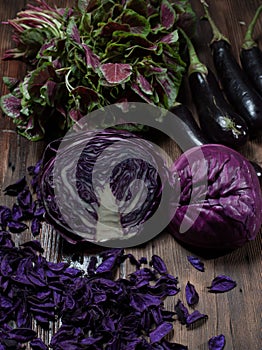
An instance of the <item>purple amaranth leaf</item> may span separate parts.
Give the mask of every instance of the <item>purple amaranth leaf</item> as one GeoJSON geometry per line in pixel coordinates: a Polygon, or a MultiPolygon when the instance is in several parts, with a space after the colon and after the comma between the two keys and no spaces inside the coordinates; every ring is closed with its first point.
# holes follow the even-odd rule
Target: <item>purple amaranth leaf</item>
{"type": "Polygon", "coordinates": [[[4,84],[7,86],[8,90],[12,92],[14,88],[16,88],[19,83],[19,80],[17,78],[7,77],[3,77],[2,79],[4,84]]]}
{"type": "Polygon", "coordinates": [[[171,4],[166,0],[162,0],[161,6],[161,10],[160,17],[161,25],[167,29],[169,29],[174,25],[176,17],[176,14],[171,4]]]}
{"type": "Polygon", "coordinates": [[[153,93],[152,87],[150,83],[148,81],[142,74],[138,73],[136,81],[140,88],[144,93],[148,95],[152,95],[153,93]]]}
{"type": "Polygon", "coordinates": [[[128,24],[130,29],[130,32],[137,34],[143,34],[145,37],[150,31],[150,26],[148,21],[145,17],[140,15],[136,12],[130,9],[126,9],[123,13],[121,19],[123,24],[128,24]]]}
{"type": "Polygon", "coordinates": [[[20,233],[26,230],[27,228],[28,230],[28,226],[24,223],[17,221],[9,221],[8,223],[8,227],[11,233],[20,233]]]}
{"type": "Polygon", "coordinates": [[[162,42],[170,44],[177,42],[179,37],[178,35],[178,31],[176,30],[162,37],[159,41],[160,42],[162,42]]]}
{"type": "Polygon", "coordinates": [[[188,261],[190,262],[193,267],[202,272],[206,271],[205,270],[204,263],[200,261],[200,259],[196,257],[191,256],[187,256],[188,261]]]}
{"type": "Polygon", "coordinates": [[[189,312],[187,308],[182,302],[181,299],[180,301],[179,299],[174,308],[175,310],[175,312],[178,317],[178,319],[182,325],[186,324],[187,322],[187,317],[189,316],[189,312]]]}
{"type": "Polygon", "coordinates": [[[157,326],[157,328],[152,331],[149,335],[150,339],[150,343],[153,344],[158,342],[163,338],[169,333],[170,333],[173,328],[172,324],[167,322],[165,322],[157,326]]]}
{"type": "Polygon", "coordinates": [[[105,63],[107,64],[102,64],[100,69],[104,77],[108,83],[113,84],[118,84],[124,82],[128,80],[132,73],[132,68],[129,64],[111,63],[105,63]]]}
{"type": "Polygon", "coordinates": [[[223,334],[219,334],[221,335],[215,336],[209,339],[208,344],[208,349],[211,350],[220,350],[224,349],[225,343],[225,336],[223,334]]]}
{"type": "Polygon", "coordinates": [[[80,34],[76,23],[73,17],[72,17],[69,22],[66,31],[68,36],[75,42],[80,44],[81,43],[80,34]]]}
{"type": "Polygon", "coordinates": [[[197,304],[199,300],[199,296],[194,286],[194,285],[189,282],[188,282],[185,288],[186,298],[188,305],[192,306],[193,305],[197,304]]]}
{"type": "Polygon", "coordinates": [[[237,283],[231,279],[231,277],[224,275],[219,275],[213,279],[210,287],[208,287],[209,291],[210,292],[217,293],[221,293],[229,291],[236,287],[237,283]]]}
{"type": "Polygon", "coordinates": [[[75,122],[78,122],[81,118],[82,120],[83,116],[81,112],[80,113],[79,109],[72,109],[69,111],[69,115],[71,119],[75,122]]]}
{"type": "Polygon", "coordinates": [[[163,90],[163,98],[166,108],[170,108],[173,106],[177,96],[178,91],[177,90],[174,86],[174,83],[170,77],[166,74],[164,75],[156,75],[155,78],[163,90]]]}
{"type": "Polygon", "coordinates": [[[24,176],[16,182],[15,183],[8,186],[4,189],[4,194],[7,195],[12,196],[16,196],[25,189],[25,188],[27,184],[25,176],[24,176]]]}
{"type": "Polygon", "coordinates": [[[30,342],[30,347],[31,345],[32,350],[48,350],[48,346],[44,344],[44,343],[41,339],[37,338],[38,339],[35,339],[30,342]]]}
{"type": "Polygon", "coordinates": [[[86,63],[88,68],[93,68],[95,70],[100,64],[99,56],[98,56],[95,54],[94,53],[88,45],[84,44],[82,44],[83,49],[84,47],[86,63]]]}
{"type": "Polygon", "coordinates": [[[12,118],[19,118],[20,114],[20,111],[22,107],[21,104],[21,99],[18,98],[11,94],[7,94],[0,97],[0,105],[4,113],[8,116],[12,118]]]}
{"type": "Polygon", "coordinates": [[[101,34],[103,36],[110,36],[112,35],[114,31],[123,31],[128,32],[130,31],[130,27],[128,24],[124,24],[112,21],[107,23],[102,27],[101,34]]]}
{"type": "Polygon", "coordinates": [[[152,102],[148,96],[142,91],[138,84],[137,84],[133,82],[131,86],[132,89],[137,95],[148,103],[152,104],[152,102]]]}
{"type": "Polygon", "coordinates": [[[167,268],[162,258],[157,255],[153,255],[150,263],[157,272],[162,275],[165,274],[167,274],[167,268]]]}
{"type": "Polygon", "coordinates": [[[209,316],[205,314],[201,314],[198,310],[193,311],[190,315],[188,315],[186,319],[186,323],[187,327],[188,327],[194,323],[200,320],[206,320],[208,317],[209,316]]]}

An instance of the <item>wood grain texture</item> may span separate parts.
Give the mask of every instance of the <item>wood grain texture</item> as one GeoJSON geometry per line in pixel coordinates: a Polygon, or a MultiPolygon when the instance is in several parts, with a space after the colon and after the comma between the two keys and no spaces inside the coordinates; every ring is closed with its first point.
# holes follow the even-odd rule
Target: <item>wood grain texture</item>
{"type": "MultiPolygon", "coordinates": [[[[129,249],[137,257],[146,256],[149,260],[153,253],[165,258],[169,272],[179,278],[181,292],[176,296],[166,300],[166,307],[172,310],[178,298],[185,302],[184,288],[188,280],[194,284],[200,295],[200,299],[197,309],[209,315],[209,319],[205,323],[194,329],[187,329],[175,322],[173,338],[176,342],[188,345],[189,350],[208,350],[207,340],[212,336],[222,333],[226,336],[225,350],[261,350],[261,315],[260,311],[262,302],[261,293],[261,235],[254,241],[242,248],[228,255],[214,259],[203,259],[206,269],[205,274],[195,270],[187,261],[186,257],[192,253],[182,247],[167,233],[163,232],[159,236],[142,247],[129,249]],[[225,274],[231,276],[237,283],[237,287],[228,293],[216,295],[207,292],[207,288],[210,284],[212,279],[219,274],[225,274]]],[[[27,167],[35,163],[41,156],[45,143],[31,143],[15,133],[15,128],[9,119],[0,115],[0,203],[10,205],[12,200],[2,195],[2,189],[25,174],[27,167]]],[[[222,0],[210,2],[210,11],[217,24],[230,39],[234,52],[237,57],[243,35],[246,28],[245,22],[248,24],[261,0],[222,0]]],[[[75,264],[84,267],[88,259],[88,252],[84,250],[78,251],[73,247],[64,242],[51,228],[45,226],[40,236],[41,241],[45,249],[45,254],[50,261],[69,260],[74,255],[75,264]]],[[[211,32],[207,22],[202,20],[198,22],[197,34],[194,40],[198,53],[203,62],[213,67],[211,54],[208,44],[211,38],[211,32]]],[[[2,83],[2,76],[22,77],[25,70],[23,65],[14,61],[6,62],[0,61],[0,90],[2,95],[6,90],[2,83]]],[[[27,0],[0,1],[0,21],[15,17],[15,14],[25,6],[27,0]]],[[[262,139],[250,142],[240,151],[248,158],[262,164],[262,139]]],[[[2,24],[0,28],[0,55],[12,45],[10,28],[2,24]]],[[[162,146],[174,158],[178,157],[180,152],[177,146],[170,142],[164,142],[162,146]]],[[[262,46],[262,19],[256,26],[255,36],[262,46]]],[[[199,17],[204,15],[199,0],[192,0],[192,5],[199,17]]],[[[24,234],[15,236],[15,240],[17,244],[32,238],[28,231],[24,234]]],[[[42,339],[49,343],[53,328],[50,333],[39,330],[42,339]]],[[[74,1],[54,0],[46,2],[64,6],[74,1]]],[[[191,97],[187,96],[187,102],[191,107],[191,97]]],[[[126,266],[125,274],[130,272],[130,267],[126,266]]]]}

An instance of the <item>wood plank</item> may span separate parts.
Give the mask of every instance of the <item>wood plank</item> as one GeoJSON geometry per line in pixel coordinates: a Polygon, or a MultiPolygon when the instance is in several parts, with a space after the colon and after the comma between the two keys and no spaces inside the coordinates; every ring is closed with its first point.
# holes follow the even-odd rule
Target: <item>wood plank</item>
{"type": "MultiPolygon", "coordinates": [[[[163,232],[157,237],[142,247],[137,247],[126,250],[138,257],[145,256],[149,259],[155,253],[165,258],[169,272],[179,278],[181,291],[176,297],[169,298],[166,302],[166,307],[172,310],[178,298],[185,300],[184,290],[187,280],[194,284],[200,295],[200,300],[197,309],[209,315],[209,319],[202,326],[189,330],[175,322],[173,340],[188,345],[189,349],[207,350],[207,340],[212,336],[221,333],[225,334],[227,343],[224,350],[260,350],[260,316],[258,310],[261,305],[261,235],[254,241],[242,248],[228,255],[214,259],[203,259],[206,267],[205,273],[198,272],[190,266],[185,257],[192,253],[179,245],[167,232],[163,232]],[[212,279],[219,274],[230,275],[237,283],[237,288],[228,293],[216,295],[208,293],[207,288],[210,284],[212,279]]],[[[14,125],[9,118],[0,116],[0,147],[1,151],[0,168],[0,204],[11,205],[13,199],[3,196],[2,189],[25,174],[27,166],[34,164],[41,156],[44,146],[42,142],[33,144],[16,134],[14,125]]],[[[222,0],[210,2],[210,10],[218,25],[229,38],[236,57],[246,26],[239,22],[248,24],[256,8],[262,2],[258,0],[247,1],[238,0],[222,0]]],[[[86,266],[88,253],[84,250],[79,250],[67,244],[46,224],[39,238],[44,246],[47,258],[53,261],[69,259],[74,255],[80,266],[86,266]]],[[[208,45],[211,35],[210,29],[206,21],[200,21],[195,42],[201,59],[213,68],[212,59],[208,45]]],[[[10,0],[0,2],[0,21],[14,17],[18,10],[25,6],[26,0],[10,0]]],[[[0,77],[7,75],[21,78],[26,68],[18,62],[0,62],[0,77]]],[[[250,143],[240,151],[246,156],[262,165],[262,139],[250,143]]],[[[11,45],[11,32],[7,26],[0,25],[0,56],[11,45]]],[[[163,146],[169,154],[176,158],[181,154],[177,146],[169,142],[164,142],[163,146]]],[[[260,19],[255,32],[261,48],[262,42],[262,21],[260,19]]],[[[29,231],[22,235],[16,235],[15,240],[17,244],[32,238],[29,231]]],[[[192,5],[200,17],[203,13],[199,0],[192,0],[192,5]]],[[[58,7],[75,2],[59,0],[53,1],[49,0],[48,3],[55,3],[58,7]]],[[[42,337],[46,342],[50,341],[51,333],[39,331],[42,337]]],[[[7,92],[0,78],[0,88],[1,94],[7,92]]],[[[187,96],[188,104],[194,109],[191,105],[191,97],[187,96]]],[[[131,268],[127,266],[126,274],[130,272],[131,268]]]]}

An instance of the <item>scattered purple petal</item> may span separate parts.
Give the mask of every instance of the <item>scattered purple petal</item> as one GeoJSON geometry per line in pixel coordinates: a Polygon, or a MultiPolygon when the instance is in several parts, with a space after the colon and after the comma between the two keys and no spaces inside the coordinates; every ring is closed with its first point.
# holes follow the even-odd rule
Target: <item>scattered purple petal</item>
{"type": "Polygon", "coordinates": [[[188,315],[186,319],[186,323],[187,327],[188,327],[194,323],[200,320],[204,320],[208,319],[208,315],[204,314],[201,314],[198,310],[193,311],[190,315],[188,315]]]}
{"type": "Polygon", "coordinates": [[[226,292],[231,290],[237,286],[237,283],[231,279],[231,277],[224,275],[219,275],[213,279],[210,287],[208,287],[210,293],[221,293],[226,292]]]}
{"type": "Polygon", "coordinates": [[[157,255],[153,255],[150,263],[157,272],[162,275],[165,274],[167,274],[167,268],[162,258],[157,255]]]}
{"type": "Polygon", "coordinates": [[[204,263],[200,261],[200,259],[196,257],[191,256],[187,256],[188,261],[190,262],[193,267],[202,272],[206,271],[205,270],[204,263]]]}
{"type": "Polygon", "coordinates": [[[4,189],[4,194],[7,195],[12,196],[16,196],[25,189],[26,185],[27,185],[26,181],[25,176],[24,176],[16,182],[15,183],[8,186],[4,189]]]}
{"type": "Polygon", "coordinates": [[[157,328],[152,331],[149,336],[150,336],[150,341],[152,344],[155,343],[159,342],[159,341],[172,331],[173,327],[171,323],[165,322],[161,324],[157,326],[157,328]]]}
{"type": "Polygon", "coordinates": [[[198,303],[199,299],[199,296],[196,290],[194,285],[189,282],[188,282],[185,288],[186,298],[187,302],[189,306],[192,306],[198,303]]]}
{"type": "Polygon", "coordinates": [[[174,308],[175,310],[176,316],[177,314],[178,319],[182,325],[188,324],[187,323],[187,319],[189,315],[189,312],[187,308],[183,303],[181,300],[178,300],[174,308]]]}
{"type": "Polygon", "coordinates": [[[223,334],[219,334],[221,335],[215,336],[209,339],[208,344],[208,349],[211,350],[220,350],[224,349],[225,343],[225,336],[223,334]]]}

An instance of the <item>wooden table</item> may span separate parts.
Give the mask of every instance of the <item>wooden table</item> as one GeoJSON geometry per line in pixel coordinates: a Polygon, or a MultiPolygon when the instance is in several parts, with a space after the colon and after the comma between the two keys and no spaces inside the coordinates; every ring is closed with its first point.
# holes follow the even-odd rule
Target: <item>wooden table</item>
{"type": "MultiPolygon", "coordinates": [[[[175,322],[174,327],[174,341],[188,345],[190,350],[200,349],[207,350],[207,340],[212,336],[222,333],[226,336],[226,350],[261,350],[261,235],[254,241],[228,255],[214,259],[207,260],[203,259],[206,267],[206,272],[202,273],[192,268],[187,262],[186,256],[191,253],[183,248],[167,233],[162,233],[143,248],[129,249],[138,257],[145,256],[149,258],[153,254],[157,254],[165,258],[169,272],[179,277],[180,285],[182,291],[177,297],[167,299],[166,306],[172,310],[178,297],[185,301],[184,294],[185,284],[189,281],[194,284],[200,295],[198,309],[209,315],[208,321],[199,327],[189,330],[175,322]],[[225,274],[231,276],[237,283],[237,287],[228,293],[216,295],[207,292],[207,288],[214,277],[219,274],[225,274]]],[[[34,164],[39,158],[44,148],[44,142],[31,143],[16,134],[14,126],[8,117],[0,116],[0,148],[1,152],[0,163],[0,190],[25,174],[27,166],[34,164]]],[[[214,17],[217,24],[230,39],[235,53],[237,55],[245,29],[261,0],[219,0],[210,2],[210,10],[214,17]]],[[[80,267],[86,261],[85,257],[88,252],[75,251],[74,247],[68,245],[54,232],[45,225],[39,238],[45,250],[45,254],[49,260],[69,259],[74,254],[78,254],[80,267]]],[[[208,43],[211,38],[210,28],[206,21],[200,21],[198,28],[198,33],[195,41],[200,58],[212,68],[212,60],[208,43]]],[[[9,0],[0,2],[0,21],[15,17],[16,12],[26,5],[27,0],[9,0]]],[[[0,62],[0,76],[23,77],[25,67],[18,62],[0,62]]],[[[262,143],[260,139],[250,143],[240,152],[262,165],[262,143]]],[[[11,32],[8,26],[0,25],[0,55],[11,46],[11,32]]],[[[27,232],[22,235],[16,235],[14,238],[17,243],[32,239],[31,234],[27,232]]],[[[262,17],[257,25],[255,33],[262,47],[262,17]]],[[[192,0],[193,7],[199,16],[204,15],[199,0],[192,0]]],[[[5,196],[0,191],[0,203],[8,205],[12,204],[12,199],[5,196]]],[[[50,341],[50,334],[40,330],[40,334],[47,343],[50,341]]],[[[55,4],[64,6],[70,1],[54,0],[55,4]]],[[[174,146],[171,151],[175,157],[179,154],[178,148],[174,146]]],[[[2,94],[7,92],[0,79],[0,90],[2,94]]],[[[191,104],[190,97],[187,102],[191,104]]]]}

